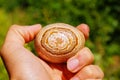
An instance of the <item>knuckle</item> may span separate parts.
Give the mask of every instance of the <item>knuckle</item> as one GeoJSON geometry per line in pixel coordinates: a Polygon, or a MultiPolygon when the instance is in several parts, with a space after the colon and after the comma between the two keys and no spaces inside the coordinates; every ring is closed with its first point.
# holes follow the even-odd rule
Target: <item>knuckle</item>
{"type": "Polygon", "coordinates": [[[17,29],[16,27],[20,27],[18,25],[14,24],[9,28],[9,30],[13,30],[13,31],[17,29]]]}
{"type": "Polygon", "coordinates": [[[85,67],[85,70],[88,76],[90,77],[95,75],[93,69],[93,65],[92,65],[85,67]]]}
{"type": "Polygon", "coordinates": [[[81,79],[83,80],[90,79],[102,80],[104,76],[103,72],[101,71],[103,70],[99,71],[97,68],[98,68],[100,69],[101,68],[97,66],[97,67],[96,69],[96,66],[94,65],[87,65],[89,66],[85,66],[76,76],[77,76],[81,79]]]}
{"type": "Polygon", "coordinates": [[[98,79],[102,79],[104,76],[104,74],[100,67],[96,65],[90,65],[86,67],[85,68],[86,74],[90,77],[92,77],[98,79]]]}
{"type": "Polygon", "coordinates": [[[15,33],[19,32],[24,28],[18,25],[14,24],[9,28],[9,31],[15,32],[15,33]]]}
{"type": "Polygon", "coordinates": [[[103,78],[104,77],[104,73],[100,67],[96,65],[95,66],[97,70],[100,75],[100,78],[103,78]]]}
{"type": "Polygon", "coordinates": [[[90,63],[94,61],[94,56],[90,49],[87,47],[85,47],[86,53],[87,58],[89,62],[90,63]]]}
{"type": "Polygon", "coordinates": [[[13,28],[18,27],[18,25],[16,24],[14,24],[10,27],[13,28]]]}

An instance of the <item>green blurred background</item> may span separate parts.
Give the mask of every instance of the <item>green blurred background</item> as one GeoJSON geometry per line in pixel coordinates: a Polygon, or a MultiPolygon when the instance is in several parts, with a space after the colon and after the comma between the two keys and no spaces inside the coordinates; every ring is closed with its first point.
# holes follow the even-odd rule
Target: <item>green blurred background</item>
{"type": "MultiPolygon", "coordinates": [[[[6,33],[10,26],[14,24],[25,25],[32,25],[38,23],[42,24],[43,26],[52,23],[61,22],[70,24],[71,25],[76,26],[82,23],[85,23],[89,25],[90,27],[90,36],[89,40],[86,41],[86,46],[87,46],[92,50],[94,55],[95,55],[95,60],[94,64],[96,64],[100,66],[104,72],[105,73],[105,77],[104,80],[120,80],[120,25],[120,1],[118,0],[0,0],[0,48],[5,38],[6,33]]],[[[9,80],[8,77],[8,76],[2,61],[0,57],[0,80],[9,80]]],[[[33,43],[29,43],[31,44],[27,44],[27,46],[31,51],[35,52],[34,49],[33,43]]]]}

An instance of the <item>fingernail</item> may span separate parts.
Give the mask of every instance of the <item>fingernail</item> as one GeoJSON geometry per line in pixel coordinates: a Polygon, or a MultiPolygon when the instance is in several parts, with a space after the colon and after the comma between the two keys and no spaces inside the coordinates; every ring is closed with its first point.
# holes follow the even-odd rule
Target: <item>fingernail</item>
{"type": "Polygon", "coordinates": [[[78,67],[79,63],[79,60],[77,59],[73,59],[69,61],[68,60],[68,65],[67,65],[69,70],[74,70],[78,67]]]}
{"type": "Polygon", "coordinates": [[[69,80],[81,80],[77,77],[74,77],[69,80]]]}
{"type": "Polygon", "coordinates": [[[89,33],[90,32],[89,28],[87,24],[82,24],[83,28],[84,26],[83,30],[89,33]]]}

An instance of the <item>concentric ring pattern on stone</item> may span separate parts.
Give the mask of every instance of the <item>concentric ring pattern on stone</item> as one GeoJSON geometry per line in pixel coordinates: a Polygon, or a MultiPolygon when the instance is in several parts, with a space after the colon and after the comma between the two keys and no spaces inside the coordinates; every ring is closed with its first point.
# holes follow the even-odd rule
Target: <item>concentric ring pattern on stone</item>
{"type": "Polygon", "coordinates": [[[66,54],[70,52],[74,49],[77,44],[77,40],[76,36],[71,30],[63,28],[55,27],[57,28],[52,28],[48,30],[43,34],[41,43],[42,45],[45,49],[53,54],[57,55],[66,54]]]}

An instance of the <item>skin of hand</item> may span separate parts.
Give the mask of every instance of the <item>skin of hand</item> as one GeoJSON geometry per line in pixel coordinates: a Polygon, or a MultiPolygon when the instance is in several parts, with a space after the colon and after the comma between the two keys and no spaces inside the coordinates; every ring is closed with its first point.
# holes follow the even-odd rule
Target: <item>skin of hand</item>
{"type": "MultiPolygon", "coordinates": [[[[85,47],[79,51],[76,55],[67,60],[67,63],[55,64],[47,62],[36,56],[31,52],[25,48],[24,49],[24,44],[29,42],[33,40],[41,28],[41,25],[39,24],[35,24],[37,25],[28,26],[24,26],[14,25],[10,27],[7,34],[3,45],[0,52],[0,55],[4,63],[9,75],[10,80],[103,80],[101,79],[105,76],[104,75],[102,71],[98,66],[94,65],[92,65],[93,60],[94,62],[94,57],[92,53],[89,48],[85,47]]],[[[89,28],[86,24],[82,24],[76,27],[85,34],[84,35],[86,39],[88,38],[89,34],[89,28]]]]}

